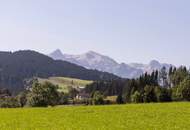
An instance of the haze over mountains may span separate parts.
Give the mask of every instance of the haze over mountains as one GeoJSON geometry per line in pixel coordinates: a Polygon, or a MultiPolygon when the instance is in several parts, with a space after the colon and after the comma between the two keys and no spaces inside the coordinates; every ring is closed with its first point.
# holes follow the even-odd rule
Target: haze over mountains
{"type": "Polygon", "coordinates": [[[164,65],[168,70],[170,66],[174,66],[173,65],[164,63],[161,63],[155,60],[152,60],[149,64],[133,63],[128,64],[124,63],[119,63],[113,59],[107,56],[102,55],[93,51],[90,51],[86,53],[79,55],[62,54],[61,50],[58,49],[56,50],[50,54],[48,55],[52,58],[56,60],[61,60],[70,62],[84,67],[88,69],[95,69],[101,71],[112,73],[121,77],[126,78],[134,78],[138,77],[142,74],[146,72],[151,72],[154,70],[160,70],[164,65]]]}

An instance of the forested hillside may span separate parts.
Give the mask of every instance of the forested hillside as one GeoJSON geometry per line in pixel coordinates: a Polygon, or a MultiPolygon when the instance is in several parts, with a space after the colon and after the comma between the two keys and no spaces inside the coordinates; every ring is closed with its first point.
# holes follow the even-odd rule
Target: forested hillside
{"type": "Polygon", "coordinates": [[[60,76],[69,77],[87,80],[106,80],[115,79],[120,78],[112,74],[102,72],[95,70],[89,70],[71,63],[63,61],[57,60],[53,60],[53,59],[49,57],[34,51],[31,51],[27,50],[27,51],[7,52],[0,52],[0,88],[6,88],[10,90],[15,93],[20,91],[23,90],[25,83],[24,81],[31,78],[35,76],[36,77],[46,78],[52,76],[60,76]]]}

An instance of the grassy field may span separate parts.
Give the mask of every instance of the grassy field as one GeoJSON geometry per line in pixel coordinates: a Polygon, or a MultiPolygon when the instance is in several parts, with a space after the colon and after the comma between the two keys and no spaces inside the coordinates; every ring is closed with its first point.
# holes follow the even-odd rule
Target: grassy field
{"type": "Polygon", "coordinates": [[[80,106],[76,107],[72,106],[63,107],[47,108],[35,108],[13,109],[0,109],[0,130],[190,130],[190,103],[166,103],[164,104],[139,104],[135,105],[135,104],[128,105],[100,106],[80,106]]]}
{"type": "Polygon", "coordinates": [[[69,89],[69,87],[77,88],[78,87],[84,87],[89,84],[93,82],[92,81],[84,80],[77,79],[73,78],[59,77],[51,77],[47,79],[38,78],[39,82],[42,83],[46,82],[46,81],[50,82],[55,85],[58,85],[59,86],[59,90],[67,93],[69,89]]]}

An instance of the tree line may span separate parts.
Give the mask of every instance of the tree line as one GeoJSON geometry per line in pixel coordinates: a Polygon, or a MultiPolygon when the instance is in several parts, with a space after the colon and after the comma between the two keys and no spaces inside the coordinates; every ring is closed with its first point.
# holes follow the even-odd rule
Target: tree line
{"type": "Polygon", "coordinates": [[[151,73],[146,73],[135,79],[126,79],[104,80],[95,81],[91,84],[87,85],[85,89],[79,90],[74,88],[70,88],[68,93],[63,93],[58,90],[59,86],[47,82],[40,84],[37,80],[33,80],[31,87],[27,88],[27,90],[23,91],[16,96],[12,96],[10,92],[6,89],[0,89],[0,107],[26,107],[24,106],[33,107],[43,107],[60,105],[73,104],[98,105],[104,104],[108,104],[112,103],[108,100],[107,101],[105,97],[116,96],[115,103],[119,104],[130,103],[142,103],[161,102],[184,101],[190,101],[190,73],[188,69],[182,66],[178,68],[172,67],[168,70],[164,67],[159,71],[154,71],[151,73]]]}
{"type": "Polygon", "coordinates": [[[117,103],[142,103],[157,102],[161,102],[182,101],[190,101],[190,74],[189,69],[188,71],[186,67],[182,66],[178,68],[172,67],[168,70],[164,67],[159,71],[154,71],[150,74],[146,73],[142,75],[138,78],[129,80],[129,79],[125,80],[125,79],[116,80],[104,81],[97,81],[92,84],[87,86],[84,90],[88,93],[95,93],[93,92],[98,91],[103,94],[101,95],[108,96],[117,95],[117,103]]]}

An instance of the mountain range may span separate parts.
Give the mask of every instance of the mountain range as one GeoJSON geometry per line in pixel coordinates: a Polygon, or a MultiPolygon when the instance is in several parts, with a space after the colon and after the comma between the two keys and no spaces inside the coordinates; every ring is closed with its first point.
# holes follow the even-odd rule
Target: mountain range
{"type": "Polygon", "coordinates": [[[78,64],[76,65],[82,66],[88,69],[95,69],[100,71],[112,73],[118,76],[125,78],[136,78],[140,76],[142,74],[146,72],[150,73],[151,72],[154,70],[159,70],[163,67],[165,66],[168,70],[170,66],[174,66],[173,65],[164,63],[160,63],[159,61],[153,60],[148,64],[134,63],[128,63],[130,64],[123,63],[119,63],[113,59],[109,57],[98,53],[93,51],[90,51],[86,53],[78,55],[64,54],[62,53],[60,49],[58,49],[56,50],[50,54],[48,55],[52,58],[56,60],[60,60],[67,61],[71,63],[78,64]]]}

